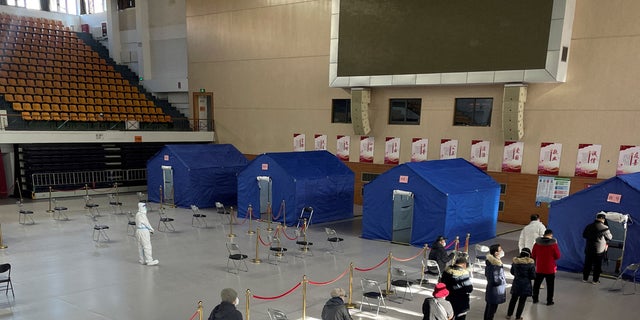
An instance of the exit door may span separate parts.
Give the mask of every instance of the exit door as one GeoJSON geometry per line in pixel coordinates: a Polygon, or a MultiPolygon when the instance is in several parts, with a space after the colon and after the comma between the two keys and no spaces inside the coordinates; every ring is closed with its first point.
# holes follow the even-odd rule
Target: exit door
{"type": "Polygon", "coordinates": [[[214,131],[213,120],[213,94],[210,92],[194,92],[193,97],[192,118],[191,125],[194,131],[214,131]]]}
{"type": "Polygon", "coordinates": [[[412,230],[413,219],[414,197],[412,192],[400,190],[393,190],[393,218],[392,241],[398,243],[410,243],[412,230]]]}
{"type": "Polygon", "coordinates": [[[163,180],[163,203],[174,204],[174,184],[172,166],[162,166],[163,180]]]}
{"type": "Polygon", "coordinates": [[[257,179],[258,185],[260,192],[259,191],[260,206],[259,204],[261,214],[267,213],[268,207],[271,203],[272,185],[272,181],[270,177],[266,176],[258,176],[257,179]]]}

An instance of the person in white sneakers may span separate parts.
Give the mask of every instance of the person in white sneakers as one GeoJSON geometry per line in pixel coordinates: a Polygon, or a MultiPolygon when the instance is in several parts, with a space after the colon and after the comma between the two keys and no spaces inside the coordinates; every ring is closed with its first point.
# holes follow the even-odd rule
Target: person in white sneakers
{"type": "Polygon", "coordinates": [[[524,227],[520,234],[518,246],[521,253],[524,248],[529,248],[531,251],[535,243],[536,239],[543,236],[546,228],[542,222],[540,222],[540,218],[538,214],[532,214],[530,217],[530,223],[524,227]]]}
{"type": "Polygon", "coordinates": [[[158,265],[159,261],[152,258],[152,248],[150,240],[150,235],[155,231],[149,222],[146,214],[147,212],[146,203],[140,202],[138,205],[138,211],[135,216],[136,230],[136,238],[138,243],[139,253],[139,263],[145,265],[145,264],[149,266],[158,265]]]}

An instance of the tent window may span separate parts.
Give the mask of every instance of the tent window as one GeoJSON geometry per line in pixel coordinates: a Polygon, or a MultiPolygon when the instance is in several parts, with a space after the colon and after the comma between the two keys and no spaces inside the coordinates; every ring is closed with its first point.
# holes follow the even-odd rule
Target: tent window
{"type": "Polygon", "coordinates": [[[352,123],[351,116],[351,99],[332,99],[332,123],[352,123]]]}
{"type": "Polygon", "coordinates": [[[488,127],[491,126],[491,119],[493,98],[455,98],[455,108],[453,124],[455,126],[484,126],[488,127]]]}

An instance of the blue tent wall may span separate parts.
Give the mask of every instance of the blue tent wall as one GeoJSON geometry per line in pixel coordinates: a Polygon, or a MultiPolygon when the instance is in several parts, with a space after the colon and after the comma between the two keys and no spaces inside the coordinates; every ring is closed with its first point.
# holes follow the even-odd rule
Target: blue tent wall
{"type": "Polygon", "coordinates": [[[259,202],[259,190],[257,184],[257,176],[269,176],[272,181],[272,208],[275,221],[283,222],[284,218],[281,213],[278,217],[282,201],[285,200],[287,225],[297,224],[297,219],[304,207],[309,206],[315,208],[312,223],[318,223],[346,219],[353,217],[353,198],[354,174],[348,167],[332,154],[326,151],[308,151],[305,152],[267,153],[259,156],[248,164],[246,168],[238,175],[238,216],[245,218],[249,203],[254,207],[254,216],[257,216],[257,206],[259,202]],[[264,165],[268,166],[266,170],[262,170],[264,165]]]}
{"type": "Polygon", "coordinates": [[[558,267],[564,271],[578,272],[582,270],[584,261],[584,251],[585,241],[582,237],[582,233],[586,225],[594,221],[597,212],[604,211],[609,211],[629,214],[633,223],[628,223],[626,243],[621,269],[632,263],[640,262],[640,247],[635,244],[640,243],[640,216],[640,173],[616,176],[550,204],[549,215],[549,228],[553,230],[555,239],[557,238],[561,253],[561,258],[558,262],[558,267]],[[610,193],[621,195],[620,203],[607,202],[607,198],[610,193]]]}
{"type": "Polygon", "coordinates": [[[163,183],[162,166],[171,166],[173,171],[174,187],[174,205],[185,208],[193,204],[203,208],[214,207],[216,202],[221,202],[227,205],[235,205],[237,188],[237,173],[245,167],[248,161],[235,147],[229,144],[190,144],[186,145],[168,145],[163,148],[147,162],[147,174],[148,200],[155,202],[160,202],[160,187],[163,183]]]}
{"type": "Polygon", "coordinates": [[[472,242],[479,242],[495,237],[500,187],[490,176],[463,159],[452,159],[410,163],[406,163],[393,168],[379,176],[371,182],[364,186],[363,217],[363,238],[391,240],[392,232],[392,192],[396,189],[414,192],[414,211],[411,244],[418,246],[433,242],[438,235],[444,235],[452,239],[456,236],[463,237],[470,233],[472,242]],[[401,175],[408,176],[408,183],[399,183],[401,175]]]}

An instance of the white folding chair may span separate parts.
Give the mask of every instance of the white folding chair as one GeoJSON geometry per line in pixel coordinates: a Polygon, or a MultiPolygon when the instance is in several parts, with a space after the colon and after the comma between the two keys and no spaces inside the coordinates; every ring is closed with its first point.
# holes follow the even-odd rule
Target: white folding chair
{"type": "Polygon", "coordinates": [[[611,286],[610,291],[623,291],[624,294],[624,289],[626,282],[625,278],[631,278],[629,279],[634,285],[634,292],[629,294],[635,294],[637,289],[637,274],[640,269],[640,263],[634,263],[627,266],[618,276],[611,286]],[[620,284],[620,289],[617,288],[619,282],[620,284]]]}
{"type": "Polygon", "coordinates": [[[157,230],[161,232],[173,232],[176,230],[175,229],[172,223],[176,219],[168,217],[167,216],[164,208],[161,207],[158,211],[159,215],[159,220],[157,230]]]}
{"type": "Polygon", "coordinates": [[[486,254],[490,251],[488,246],[477,244],[474,247],[474,251],[475,255],[473,263],[471,267],[471,274],[473,274],[477,266],[480,270],[479,273],[482,274],[484,273],[484,268],[486,264],[486,254]]]}
{"type": "Polygon", "coordinates": [[[191,205],[192,215],[192,226],[195,227],[201,228],[205,228],[207,227],[207,223],[205,217],[206,219],[207,215],[201,213],[199,209],[196,205],[191,205]]]}
{"type": "Polygon", "coordinates": [[[54,205],[54,210],[53,217],[55,220],[64,221],[68,221],[69,219],[66,213],[68,209],[67,207],[61,206],[58,204],[57,199],[53,199],[54,205]]]}
{"type": "Polygon", "coordinates": [[[428,276],[434,276],[436,281],[435,280],[436,284],[439,280],[442,274],[442,270],[440,270],[439,265],[436,260],[424,260],[423,258],[422,262],[423,274],[421,279],[420,280],[420,286],[422,286],[423,282],[426,280],[427,285],[429,282],[428,276]]]}
{"type": "Polygon", "coordinates": [[[343,243],[344,239],[338,236],[338,235],[335,229],[329,228],[325,228],[325,232],[327,236],[327,240],[331,248],[331,251],[339,252],[343,252],[343,243]]]}
{"type": "Polygon", "coordinates": [[[238,245],[235,243],[228,242],[226,245],[229,254],[227,264],[227,268],[228,272],[233,273],[230,268],[228,263],[232,262],[236,271],[235,273],[237,274],[241,271],[248,272],[248,267],[246,263],[247,255],[242,253],[238,245]],[[244,264],[244,269],[239,268],[244,264]]]}
{"type": "Polygon", "coordinates": [[[281,311],[276,309],[268,308],[268,311],[267,311],[270,318],[270,320],[288,320],[288,319],[285,313],[281,311]]]}
{"type": "Polygon", "coordinates": [[[392,272],[391,285],[395,287],[395,291],[397,296],[397,288],[401,287],[404,288],[404,293],[401,302],[406,299],[406,293],[409,292],[411,298],[406,300],[412,300],[413,296],[411,288],[413,282],[408,280],[406,269],[403,267],[399,266],[392,268],[392,272]]]}
{"type": "MultiPolygon", "coordinates": [[[[380,288],[378,281],[364,278],[362,278],[361,281],[363,302],[367,301],[366,302],[370,308],[372,306],[368,299],[377,299],[376,316],[378,316],[381,304],[383,306],[386,312],[387,308],[382,291],[380,288]]],[[[362,307],[364,303],[361,303],[360,307],[360,311],[362,311],[362,307]]]]}

